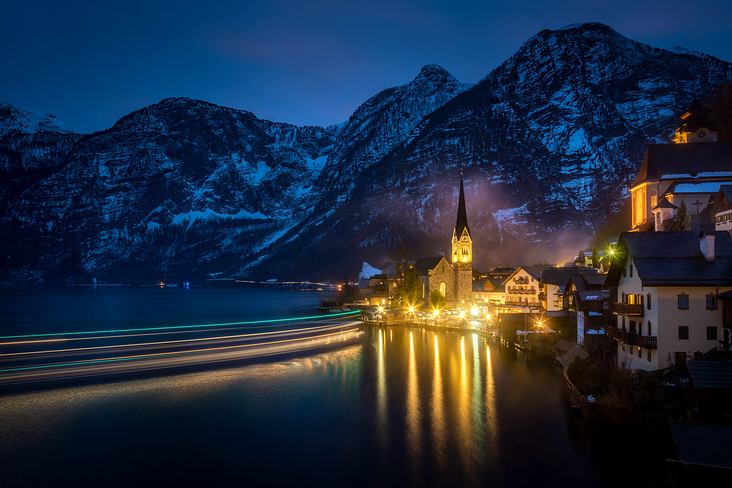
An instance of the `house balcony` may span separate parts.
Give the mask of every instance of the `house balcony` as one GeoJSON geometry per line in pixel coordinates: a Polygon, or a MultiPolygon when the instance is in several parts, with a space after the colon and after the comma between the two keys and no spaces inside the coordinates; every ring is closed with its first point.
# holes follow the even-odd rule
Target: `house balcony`
{"type": "Polygon", "coordinates": [[[636,345],[648,349],[657,349],[657,336],[646,336],[640,335],[634,332],[629,332],[629,331],[612,327],[606,327],[605,329],[607,334],[611,338],[629,345],[636,345]]]}
{"type": "Polygon", "coordinates": [[[546,299],[546,294],[544,293],[539,293],[538,298],[541,301],[545,301],[546,299]]]}
{"type": "Polygon", "coordinates": [[[611,306],[612,312],[616,315],[632,316],[643,317],[644,313],[643,304],[631,304],[620,302],[614,302],[611,306]]]}

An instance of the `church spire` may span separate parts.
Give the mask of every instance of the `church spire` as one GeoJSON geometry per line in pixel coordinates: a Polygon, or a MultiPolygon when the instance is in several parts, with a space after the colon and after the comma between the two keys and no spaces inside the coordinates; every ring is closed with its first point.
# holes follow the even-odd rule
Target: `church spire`
{"type": "Polygon", "coordinates": [[[459,239],[463,232],[463,230],[467,230],[468,236],[470,236],[470,231],[468,226],[466,209],[465,202],[463,180],[461,172],[460,185],[460,190],[458,206],[458,211],[456,224],[455,229],[455,236],[459,239]]]}

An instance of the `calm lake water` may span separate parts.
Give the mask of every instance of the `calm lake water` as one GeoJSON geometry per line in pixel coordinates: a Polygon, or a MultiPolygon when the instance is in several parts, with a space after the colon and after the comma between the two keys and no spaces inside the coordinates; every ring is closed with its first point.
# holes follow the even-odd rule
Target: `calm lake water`
{"type": "MultiPolygon", "coordinates": [[[[368,329],[368,340],[361,345],[304,358],[189,374],[68,388],[0,397],[0,486],[491,486],[650,486],[647,479],[628,472],[634,461],[646,462],[633,432],[594,431],[572,415],[563,394],[563,385],[552,364],[532,363],[521,353],[486,341],[474,335],[399,328],[368,329]]],[[[3,294],[2,328],[69,328],[170,323],[180,324],[231,321],[234,316],[260,317],[293,314],[309,315],[322,294],[240,290],[106,290],[16,292],[11,304],[3,294]],[[34,312],[23,311],[22,304],[36,304],[34,312]],[[36,313],[41,323],[31,323],[36,313]]]]}

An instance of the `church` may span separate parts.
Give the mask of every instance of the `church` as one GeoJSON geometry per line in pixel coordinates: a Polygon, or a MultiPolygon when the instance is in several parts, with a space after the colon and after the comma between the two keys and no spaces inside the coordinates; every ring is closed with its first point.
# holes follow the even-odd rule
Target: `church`
{"type": "Polygon", "coordinates": [[[732,142],[718,140],[721,126],[711,115],[711,110],[695,99],[681,117],[681,123],[673,135],[671,144],[652,144],[647,146],[646,153],[637,177],[631,188],[632,206],[631,231],[668,230],[683,203],[691,219],[692,226],[713,220],[714,214],[709,217],[707,208],[715,198],[722,187],[732,185],[732,142]]]}
{"type": "Polygon", "coordinates": [[[421,286],[420,297],[426,306],[429,304],[429,297],[433,292],[438,291],[445,297],[448,308],[463,307],[470,303],[472,298],[472,279],[473,243],[467,219],[463,180],[461,174],[456,224],[452,232],[451,248],[452,252],[450,261],[444,256],[440,256],[420,259],[415,262],[414,267],[421,286]]]}

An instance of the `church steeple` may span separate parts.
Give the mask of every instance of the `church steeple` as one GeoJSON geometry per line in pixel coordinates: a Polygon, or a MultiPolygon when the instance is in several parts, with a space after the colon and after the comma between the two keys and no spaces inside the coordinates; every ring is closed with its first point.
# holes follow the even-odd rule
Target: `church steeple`
{"type": "Polygon", "coordinates": [[[686,111],[681,117],[681,124],[672,137],[673,142],[678,143],[711,142],[716,142],[718,134],[721,128],[718,122],[710,115],[712,110],[704,105],[695,97],[686,111]]]}
{"type": "Polygon", "coordinates": [[[457,218],[452,239],[452,263],[464,263],[468,264],[472,263],[472,239],[468,225],[465,201],[463,180],[461,173],[457,218]]]}

